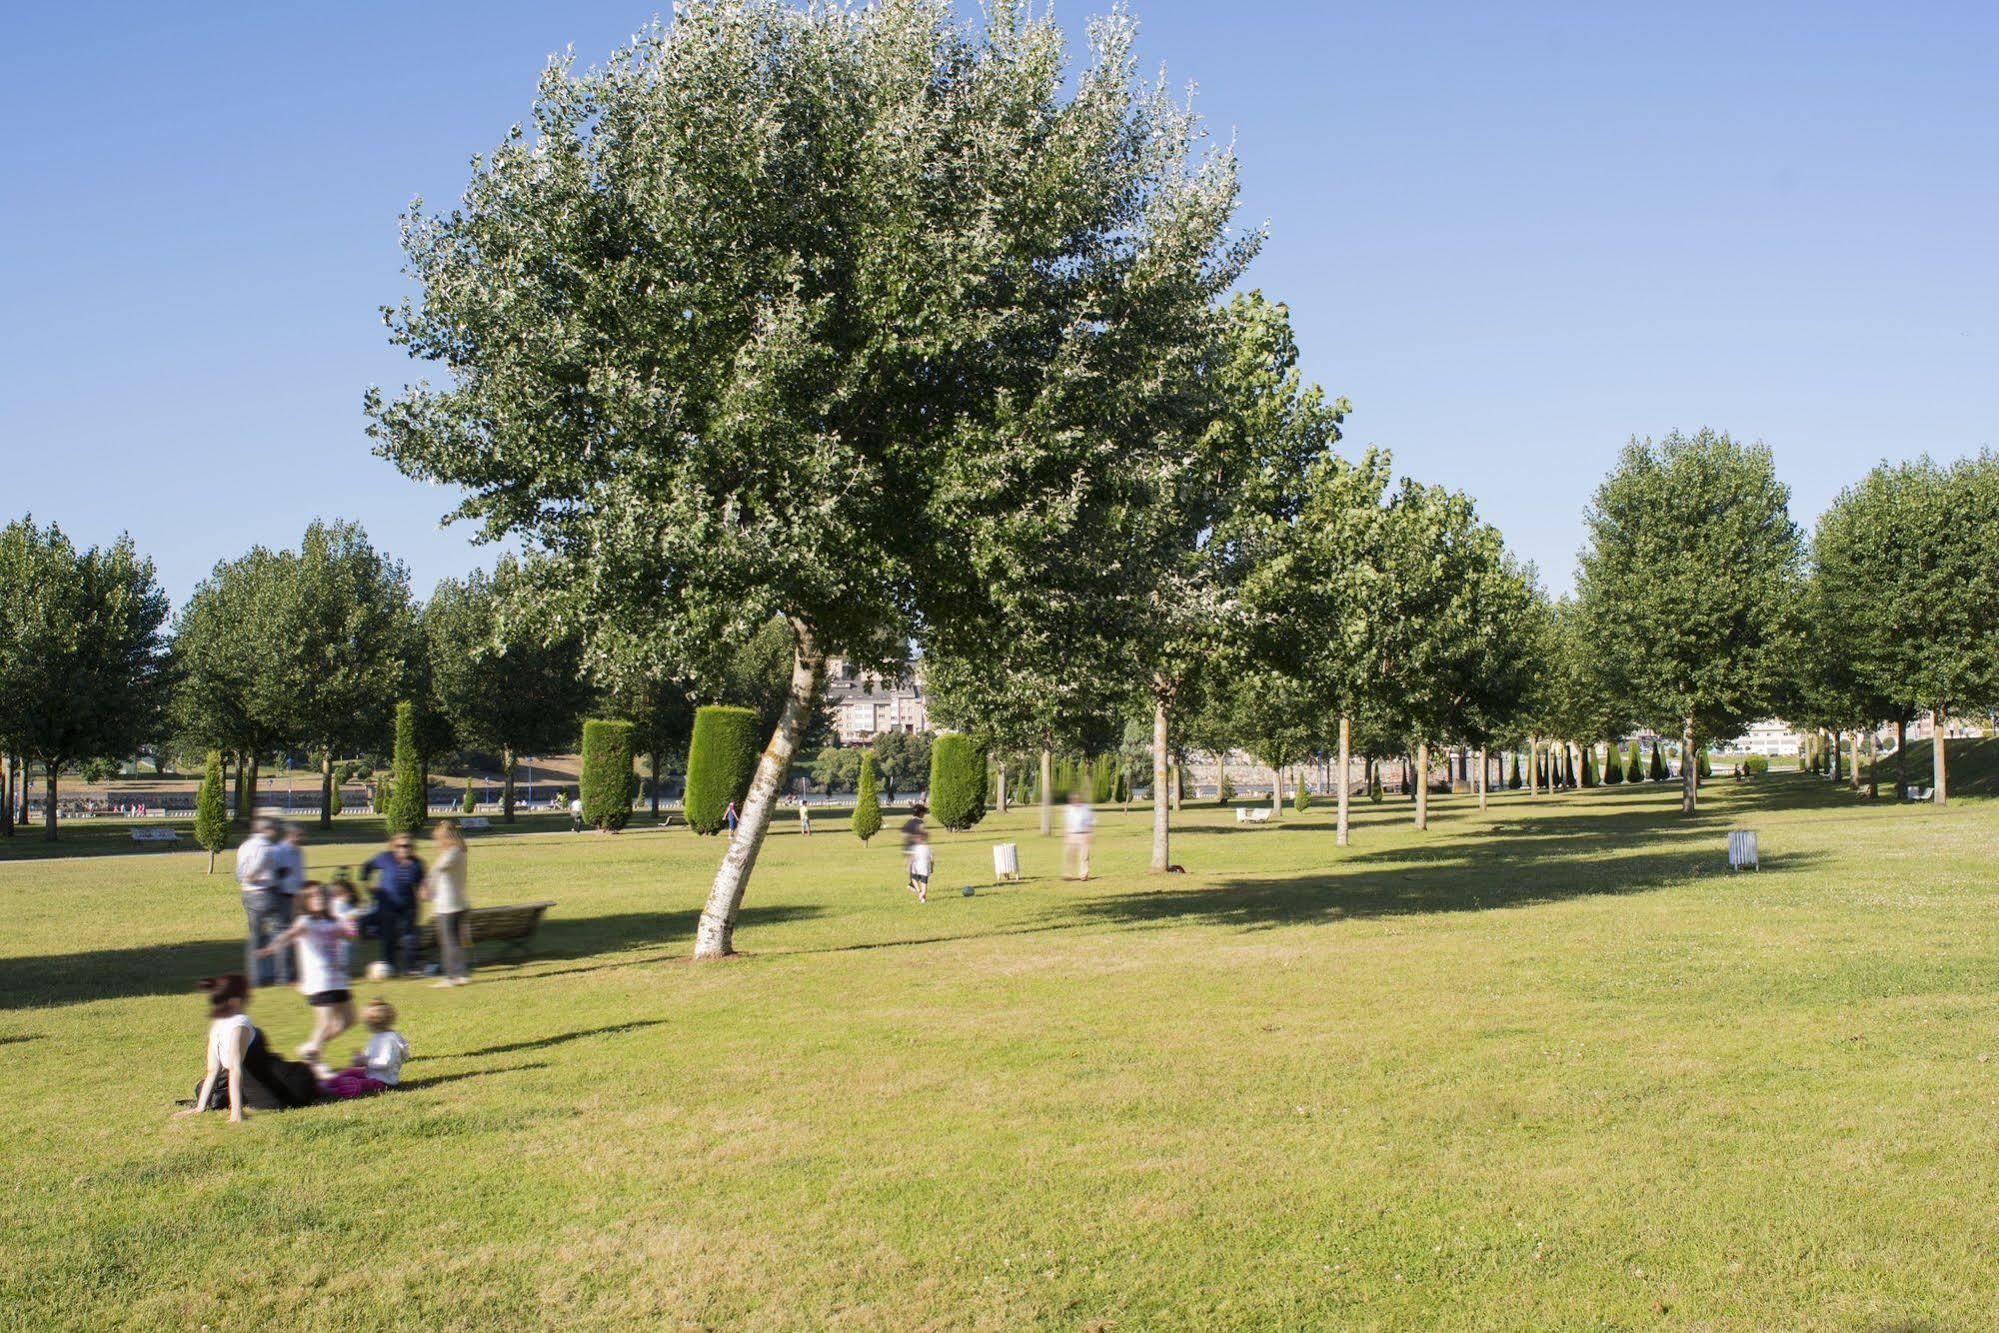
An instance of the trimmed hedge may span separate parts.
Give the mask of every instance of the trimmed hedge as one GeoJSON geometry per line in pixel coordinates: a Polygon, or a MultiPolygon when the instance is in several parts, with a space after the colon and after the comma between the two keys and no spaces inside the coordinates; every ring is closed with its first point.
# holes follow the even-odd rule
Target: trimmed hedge
{"type": "Polygon", "coordinates": [[[414,834],[421,829],[427,816],[427,805],[416,743],[416,717],[414,704],[406,701],[397,704],[395,714],[394,751],[390,792],[384,806],[384,821],[389,835],[414,834]]]}
{"type": "Polygon", "coordinates": [[[944,828],[960,831],[974,827],[985,815],[985,751],[970,736],[948,732],[937,735],[932,743],[929,800],[931,809],[944,828]]]}
{"type": "Polygon", "coordinates": [[[629,722],[596,718],[583,723],[579,791],[585,823],[594,828],[616,832],[626,826],[631,811],[633,763],[632,728],[629,722]]]}
{"type": "Polygon", "coordinates": [[[873,752],[869,750],[862,752],[860,772],[857,781],[857,799],[851,819],[851,829],[864,844],[881,831],[882,813],[878,793],[873,752]]]}
{"type": "Polygon", "coordinates": [[[698,833],[711,836],[724,828],[727,807],[733,803],[740,809],[753,779],[761,751],[761,724],[753,709],[710,704],[697,709],[690,741],[685,792],[685,810],[688,823],[698,833]]]}
{"type": "Polygon", "coordinates": [[[473,779],[469,774],[465,780],[464,792],[460,804],[461,811],[468,815],[474,813],[476,806],[476,798],[473,779]]]}
{"type": "Polygon", "coordinates": [[[1613,742],[1606,746],[1602,778],[1604,786],[1613,786],[1623,784],[1624,776],[1619,747],[1613,742]]]}
{"type": "Polygon", "coordinates": [[[1625,781],[1629,784],[1636,784],[1645,780],[1645,773],[1641,748],[1638,741],[1634,739],[1629,742],[1625,770],[1625,781]]]}

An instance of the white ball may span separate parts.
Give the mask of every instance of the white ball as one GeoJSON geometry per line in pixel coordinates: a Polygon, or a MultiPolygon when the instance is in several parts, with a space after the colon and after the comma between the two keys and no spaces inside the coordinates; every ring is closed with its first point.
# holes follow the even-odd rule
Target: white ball
{"type": "Polygon", "coordinates": [[[366,974],[369,980],[374,981],[386,980],[393,976],[393,971],[388,963],[379,960],[368,965],[366,974]]]}

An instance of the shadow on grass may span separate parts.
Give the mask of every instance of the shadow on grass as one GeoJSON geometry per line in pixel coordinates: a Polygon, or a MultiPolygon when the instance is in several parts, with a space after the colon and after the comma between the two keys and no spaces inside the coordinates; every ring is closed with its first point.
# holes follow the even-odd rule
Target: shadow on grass
{"type": "Polygon", "coordinates": [[[396,1086],[396,1093],[419,1090],[467,1080],[502,1074],[546,1069],[550,1067],[546,1062],[526,1062],[502,1067],[470,1070],[444,1074],[424,1075],[402,1079],[396,1086]]]}
{"type": "Polygon", "coordinates": [[[458,1053],[442,1053],[439,1058],[472,1058],[543,1049],[589,1038],[626,1033],[663,1025],[663,1019],[633,1021],[595,1028],[555,1034],[544,1037],[499,1045],[458,1053]]]}
{"type": "MultiPolygon", "coordinates": [[[[243,968],[243,941],[238,938],[175,942],[168,944],[0,959],[0,1010],[55,1006],[148,995],[187,994],[192,1002],[200,978],[243,968]]],[[[480,962],[479,971],[495,981],[512,979],[508,974],[521,965],[595,957],[673,942],[690,953],[698,910],[646,912],[574,918],[552,915],[546,919],[529,952],[517,960],[480,962]]],[[[744,908],[739,926],[764,926],[818,914],[822,908],[765,906],[744,908]]],[[[630,961],[525,974],[534,977],[589,971],[630,961]]],[[[360,967],[374,943],[357,941],[356,967],[360,967]]]]}

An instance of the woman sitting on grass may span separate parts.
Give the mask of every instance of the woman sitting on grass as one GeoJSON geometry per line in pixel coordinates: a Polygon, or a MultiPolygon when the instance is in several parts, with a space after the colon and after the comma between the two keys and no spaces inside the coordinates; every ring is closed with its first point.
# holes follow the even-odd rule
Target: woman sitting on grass
{"type": "Polygon", "coordinates": [[[227,1106],[229,1123],[241,1123],[248,1108],[277,1109],[307,1105],[319,1092],[310,1067],[271,1055],[262,1035],[245,1013],[250,993],[243,973],[230,973],[201,981],[210,1006],[206,1072],[197,1090],[193,1106],[176,1114],[187,1115],[227,1106]]]}

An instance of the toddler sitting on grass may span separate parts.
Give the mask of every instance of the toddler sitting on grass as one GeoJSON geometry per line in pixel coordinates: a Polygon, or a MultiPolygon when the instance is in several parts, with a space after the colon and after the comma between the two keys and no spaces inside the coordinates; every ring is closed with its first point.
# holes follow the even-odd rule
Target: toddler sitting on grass
{"type": "Polygon", "coordinates": [[[365,1046],[357,1052],[351,1064],[320,1083],[319,1090],[323,1096],[340,1099],[361,1097],[392,1088],[399,1083],[401,1066],[408,1053],[408,1042],[394,1028],[396,1012],[392,1005],[379,998],[369,1002],[362,1011],[362,1018],[371,1035],[365,1046]]]}

